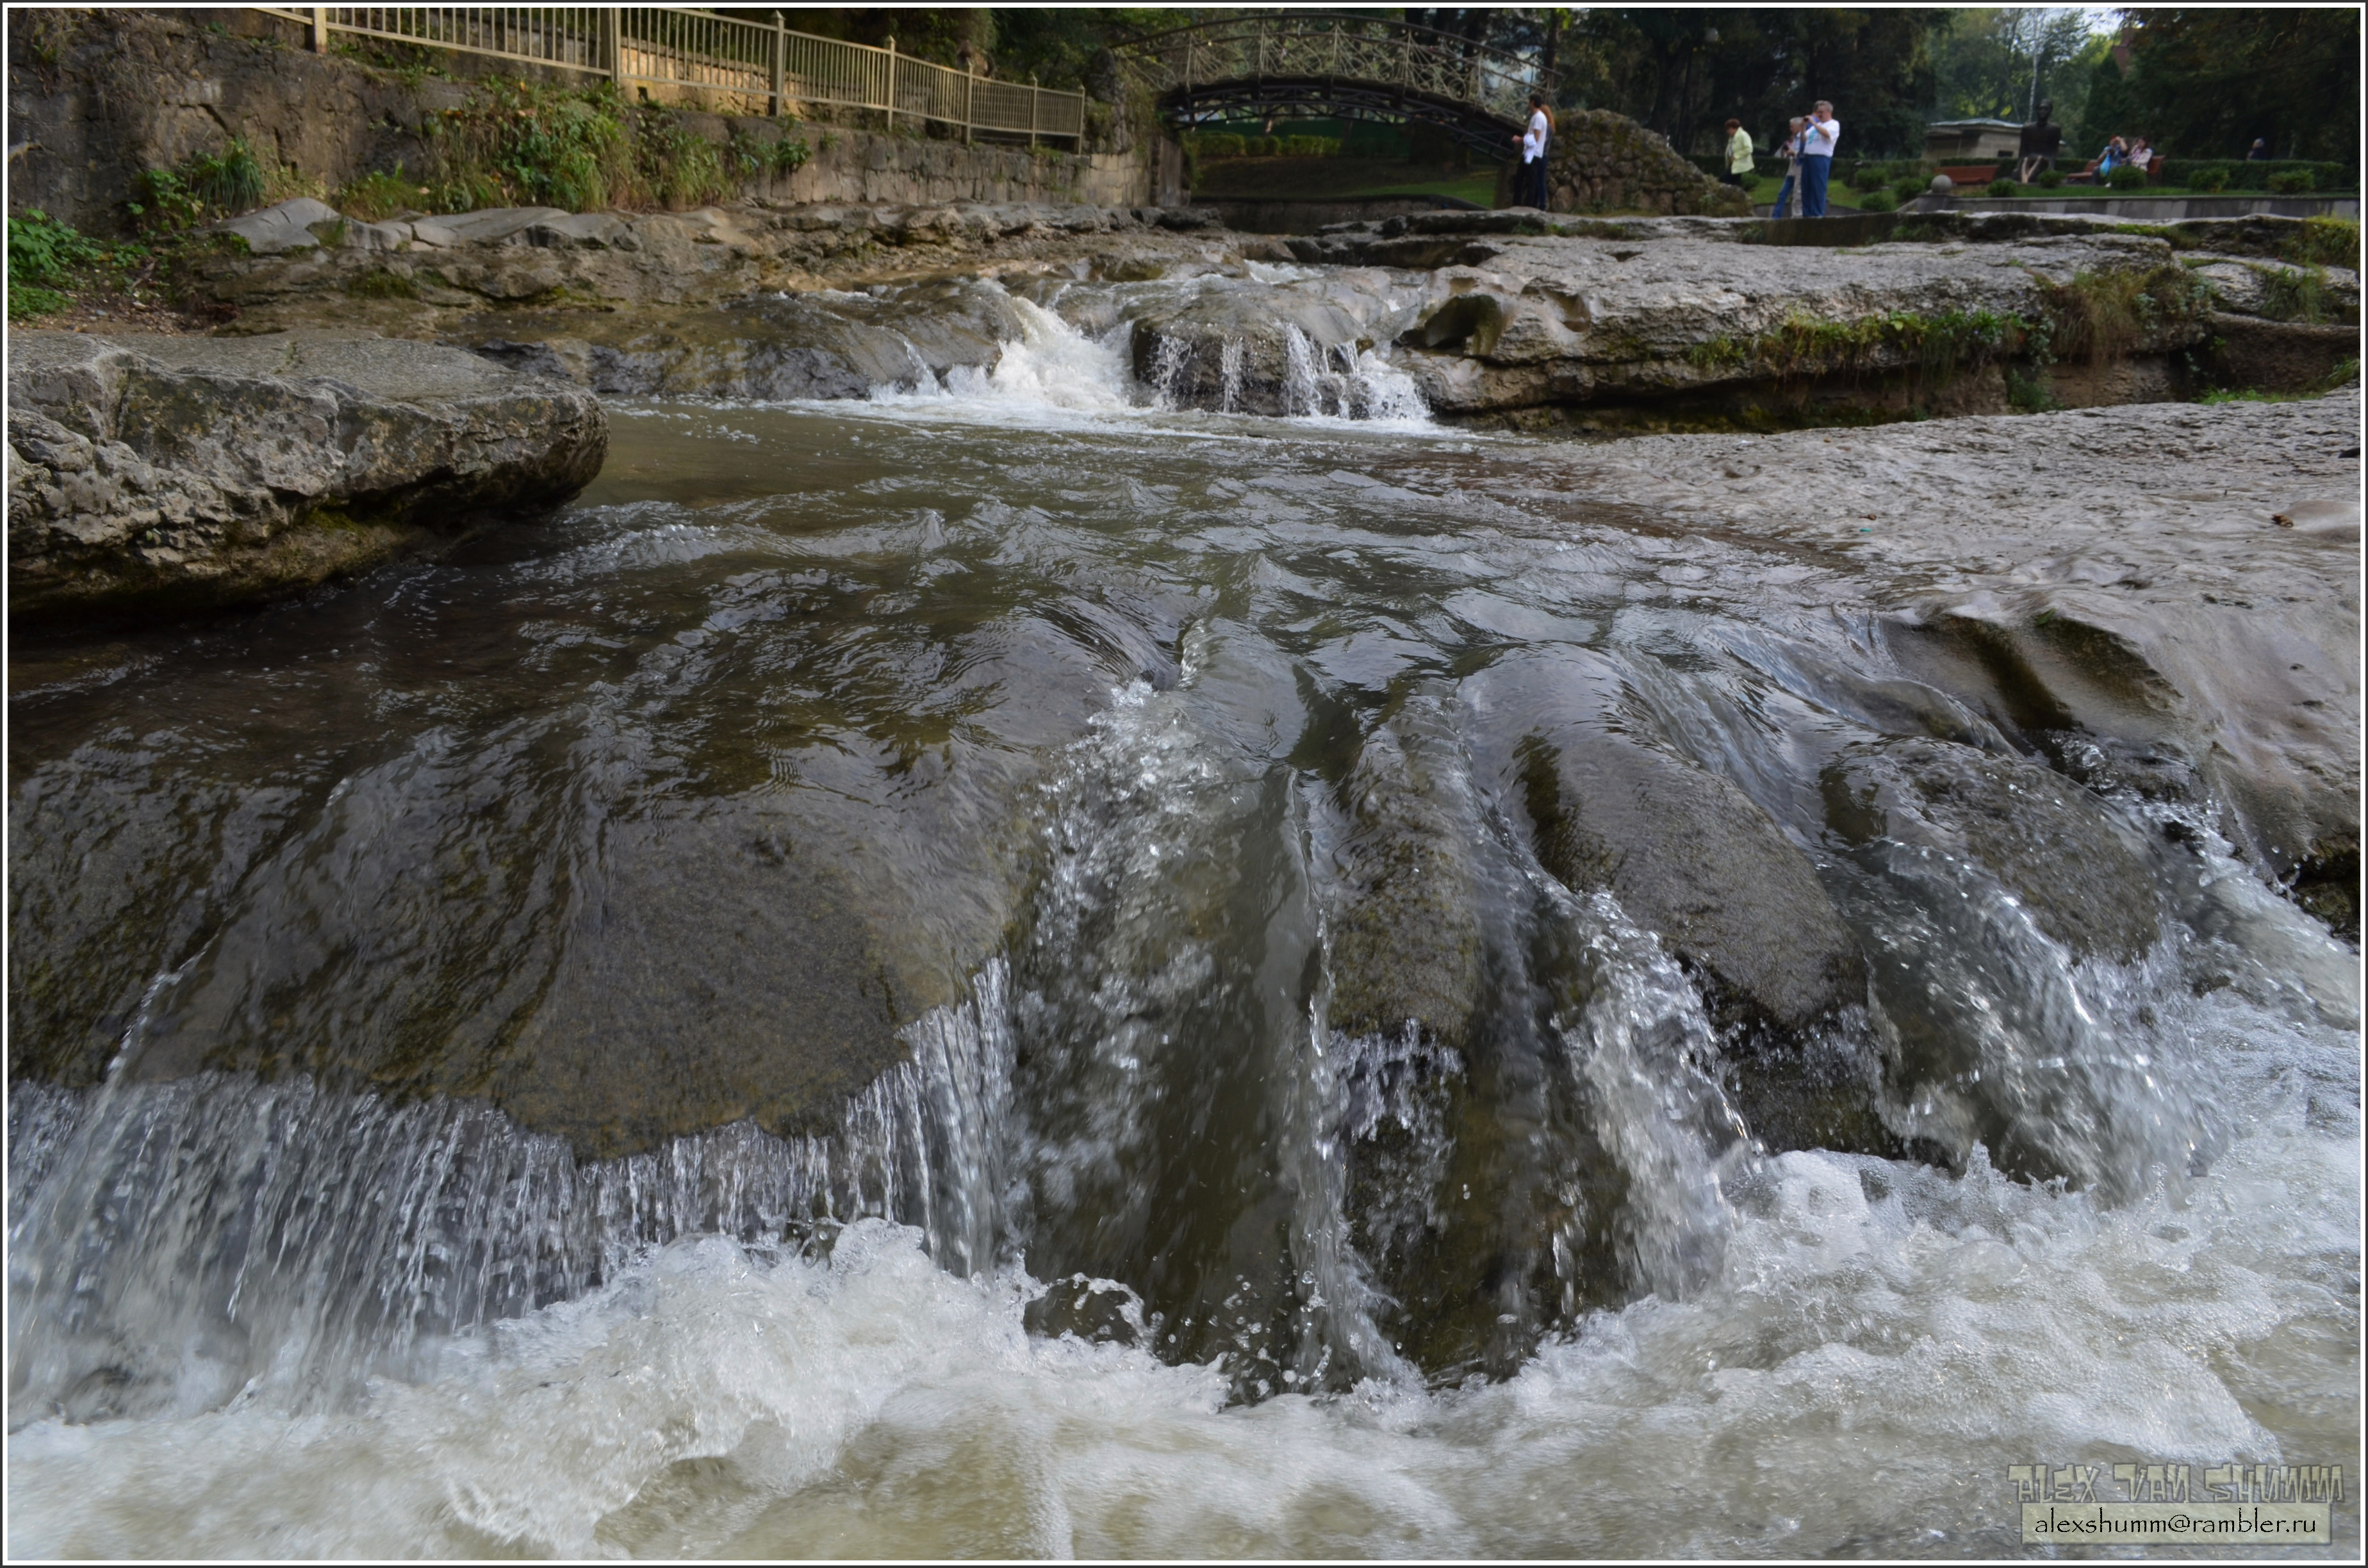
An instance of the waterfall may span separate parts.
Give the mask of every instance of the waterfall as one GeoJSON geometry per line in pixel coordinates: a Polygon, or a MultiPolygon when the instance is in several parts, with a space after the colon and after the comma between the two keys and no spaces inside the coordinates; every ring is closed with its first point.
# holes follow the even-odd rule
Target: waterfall
{"type": "Polygon", "coordinates": [[[617,1160],[579,1161],[562,1140],[527,1133],[495,1109],[467,1100],[401,1105],[372,1095],[212,1074],[166,1084],[113,1083],[82,1093],[23,1084],[12,1090],[11,1424],[60,1408],[84,1416],[207,1409],[234,1396],[261,1394],[297,1409],[340,1403],[375,1372],[425,1372],[440,1340],[593,1290],[655,1247],[691,1235],[720,1235],[761,1247],[825,1244],[839,1224],[874,1215],[920,1226],[940,1265],[963,1275],[989,1270],[1001,1221],[996,1146],[1010,1083],[1006,971],[999,961],[983,969],[968,998],[929,1014],[904,1031],[913,1056],[850,1101],[835,1134],[785,1140],[739,1123],[617,1160]]]}

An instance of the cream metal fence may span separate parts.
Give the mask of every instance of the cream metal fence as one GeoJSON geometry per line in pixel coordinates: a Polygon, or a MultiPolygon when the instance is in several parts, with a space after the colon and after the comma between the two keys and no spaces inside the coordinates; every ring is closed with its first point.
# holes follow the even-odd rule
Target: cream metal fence
{"type": "Polygon", "coordinates": [[[791,31],[778,11],[770,26],[686,8],[604,6],[256,7],[256,11],[310,27],[313,50],[325,52],[337,34],[455,51],[605,76],[653,101],[686,104],[718,112],[803,116],[810,107],[882,111],[889,123],[934,121],[962,129],[966,141],[979,134],[1081,143],[1086,125],[1084,95],[991,79],[902,54],[893,40],[882,49],[791,31]]]}

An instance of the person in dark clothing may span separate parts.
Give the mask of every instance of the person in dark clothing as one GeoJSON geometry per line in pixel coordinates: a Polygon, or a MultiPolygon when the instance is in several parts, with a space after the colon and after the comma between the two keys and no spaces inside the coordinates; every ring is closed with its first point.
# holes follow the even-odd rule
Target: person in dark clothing
{"type": "Polygon", "coordinates": [[[2271,155],[2268,144],[2265,138],[2257,138],[2245,155],[2244,161],[2268,161],[2271,155]]]}

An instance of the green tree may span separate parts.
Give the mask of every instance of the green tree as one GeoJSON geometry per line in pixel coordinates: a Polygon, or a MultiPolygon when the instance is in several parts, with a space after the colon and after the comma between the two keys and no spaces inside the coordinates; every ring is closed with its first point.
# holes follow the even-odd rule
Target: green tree
{"type": "Polygon", "coordinates": [[[2094,156],[2114,134],[2130,137],[2139,133],[2140,101],[2129,71],[2120,62],[2119,52],[2110,45],[2091,65],[2087,94],[2078,119],[2067,123],[2077,126],[2076,142],[2084,156],[2094,156]]]}
{"type": "Polygon", "coordinates": [[[1739,118],[1764,142],[1792,114],[1804,113],[1820,97],[1834,102],[1850,153],[1891,156],[1918,151],[1934,89],[1930,41],[1951,14],[1939,8],[1782,10],[1740,7],[1675,10],[1595,8],[1576,17],[1559,40],[1563,102],[1573,107],[1609,107],[1638,119],[1688,152],[1713,151],[1725,118],[1739,118]]]}
{"type": "Polygon", "coordinates": [[[2088,90],[2087,53],[2096,45],[2087,15],[2077,9],[1977,9],[1956,11],[1936,34],[1932,48],[1936,89],[1934,106],[1940,118],[1994,118],[2023,122],[2040,99],[2052,99],[2057,107],[2056,122],[2070,125],[2088,90]]]}
{"type": "Polygon", "coordinates": [[[2350,7],[2231,10],[2141,7],[2123,10],[2133,65],[2129,79],[2137,122],[2126,128],[2148,133],[2170,154],[2191,158],[2241,157],[2255,137],[2267,137],[2273,155],[2356,162],[2360,128],[2360,11],[2350,7]]]}

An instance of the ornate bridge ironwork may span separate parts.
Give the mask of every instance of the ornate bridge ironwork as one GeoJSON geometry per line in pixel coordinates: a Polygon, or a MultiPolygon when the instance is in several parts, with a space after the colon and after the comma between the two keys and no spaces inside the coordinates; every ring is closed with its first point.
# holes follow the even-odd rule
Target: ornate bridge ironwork
{"type": "Polygon", "coordinates": [[[1524,122],[1527,93],[1554,87],[1554,76],[1530,61],[1486,48],[1455,35],[1377,17],[1352,14],[1282,11],[1252,14],[1193,25],[1133,40],[1114,50],[1126,71],[1157,93],[1161,112],[1173,120],[1194,121],[1215,115],[1404,119],[1436,124],[1493,158],[1507,158],[1524,122]]]}

